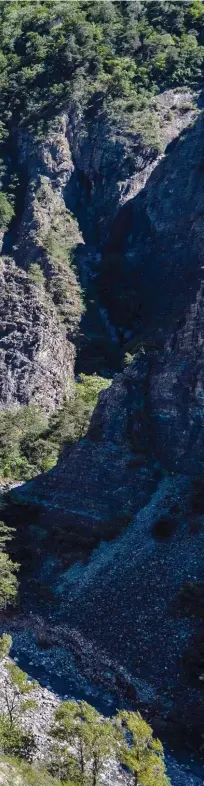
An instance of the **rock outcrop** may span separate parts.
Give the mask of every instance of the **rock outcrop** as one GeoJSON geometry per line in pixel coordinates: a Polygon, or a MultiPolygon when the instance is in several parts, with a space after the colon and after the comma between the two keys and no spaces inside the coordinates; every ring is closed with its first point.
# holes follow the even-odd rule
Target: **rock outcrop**
{"type": "MultiPolygon", "coordinates": [[[[182,91],[170,90],[157,97],[149,108],[133,114],[131,121],[122,116],[117,119],[111,116],[111,107],[105,112],[96,105],[86,117],[75,105],[64,111],[55,119],[47,122],[36,138],[23,125],[18,135],[17,155],[20,181],[22,178],[21,203],[17,207],[17,215],[8,245],[18,270],[23,270],[25,286],[30,274],[37,279],[43,272],[45,296],[38,298],[38,310],[41,314],[40,321],[45,325],[49,309],[49,330],[43,332],[43,352],[47,353],[49,370],[42,385],[34,361],[33,347],[30,326],[25,343],[19,332],[19,318],[24,322],[23,310],[15,325],[15,310],[12,306],[13,333],[9,332],[9,351],[15,355],[15,342],[12,346],[12,335],[18,334],[18,353],[29,355],[29,375],[24,373],[22,390],[22,373],[18,362],[10,362],[8,352],[4,356],[1,379],[2,396],[1,407],[39,401],[48,411],[56,408],[69,393],[74,372],[75,348],[79,341],[78,334],[82,334],[81,349],[85,354],[85,368],[94,371],[94,361],[89,362],[88,354],[94,357],[97,370],[114,367],[114,355],[121,333],[134,333],[135,321],[134,316],[138,300],[133,289],[134,306],[128,306],[120,292],[120,270],[117,271],[118,282],[117,286],[118,300],[112,290],[114,286],[114,275],[101,264],[101,255],[104,245],[113,248],[115,229],[113,223],[119,215],[120,230],[118,239],[125,226],[124,245],[127,241],[126,221],[119,209],[131,211],[135,195],[140,194],[154,169],[158,170],[166,146],[196,117],[199,110],[199,94],[186,88],[182,91]],[[59,354],[59,370],[55,362],[55,348],[61,347],[59,354]],[[83,318],[83,296],[88,314],[83,318]]],[[[3,311],[2,343],[5,335],[5,320],[3,311]]],[[[129,273],[127,264],[127,280],[122,289],[127,291],[129,273]]],[[[2,278],[2,299],[6,296],[2,278]]],[[[3,242],[3,252],[7,248],[3,242]]]]}
{"type": "Polygon", "coordinates": [[[0,329],[0,409],[7,409],[19,406],[19,404],[34,404],[42,406],[47,412],[53,411],[62,404],[63,397],[71,394],[73,382],[74,352],[73,344],[66,339],[66,330],[59,318],[49,295],[46,291],[42,281],[34,281],[10,259],[2,258],[0,265],[0,279],[1,283],[0,294],[1,306],[0,329]]]}
{"type": "MultiPolygon", "coordinates": [[[[203,286],[202,279],[203,257],[203,119],[202,115],[155,168],[140,195],[133,198],[129,206],[128,231],[124,224],[120,240],[123,244],[127,274],[134,283],[134,290],[142,303],[144,331],[139,327],[133,342],[134,362],[113,380],[112,387],[102,394],[87,437],[73,449],[64,453],[54,470],[14,492],[15,499],[39,504],[38,524],[44,533],[44,542],[40,547],[45,555],[48,547],[57,549],[58,561],[50,570],[49,582],[55,590],[60,607],[57,616],[80,630],[113,658],[116,651],[119,664],[124,664],[134,677],[142,676],[162,703],[162,715],[183,718],[186,724],[194,702],[199,702],[199,676],[192,687],[185,678],[182,658],[189,640],[198,629],[199,623],[175,612],[174,602],[184,581],[202,581],[203,511],[201,502],[195,503],[195,479],[203,480],[203,286]],[[73,560],[76,564],[76,543],[87,545],[90,560],[70,566],[70,550],[75,549],[73,560]],[[99,539],[109,539],[112,543],[98,545],[99,539]]],[[[117,237],[117,222],[109,241],[117,237]]]]}
{"type": "Polygon", "coordinates": [[[79,327],[82,310],[81,293],[76,274],[72,266],[72,255],[77,245],[83,243],[77,221],[66,207],[65,197],[67,185],[73,172],[74,168],[69,145],[66,134],[67,122],[66,114],[53,121],[42,139],[36,141],[28,134],[19,136],[19,164],[28,170],[28,182],[25,199],[25,204],[17,242],[17,261],[25,270],[29,270],[31,264],[37,263],[43,271],[47,282],[47,288],[59,313],[66,325],[68,338],[73,340],[79,327]]]}

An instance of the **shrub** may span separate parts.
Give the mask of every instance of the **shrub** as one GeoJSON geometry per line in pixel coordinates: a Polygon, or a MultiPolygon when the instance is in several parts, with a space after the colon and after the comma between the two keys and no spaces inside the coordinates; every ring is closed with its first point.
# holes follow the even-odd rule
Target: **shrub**
{"type": "Polygon", "coordinates": [[[43,272],[39,264],[37,263],[32,263],[29,268],[28,275],[31,282],[39,286],[44,286],[45,280],[43,272]]]}
{"type": "Polygon", "coordinates": [[[0,413],[0,475],[5,478],[24,480],[34,477],[38,473],[51,469],[56,463],[60,450],[65,442],[71,445],[85,435],[89,426],[92,414],[97,402],[100,391],[106,388],[111,384],[111,380],[100,377],[94,374],[89,376],[81,374],[74,386],[72,397],[53,415],[48,419],[43,410],[36,406],[23,406],[16,411],[6,411],[0,413]]]}
{"type": "Polygon", "coordinates": [[[11,220],[14,214],[14,210],[7,197],[3,192],[0,192],[0,231],[5,231],[11,220]]]}
{"type": "Polygon", "coordinates": [[[139,712],[135,713],[126,711],[120,711],[117,716],[117,722],[123,733],[124,740],[120,754],[122,763],[126,766],[134,778],[135,785],[142,786],[171,786],[165,770],[164,756],[162,743],[158,739],[154,739],[152,730],[148,723],[143,720],[139,712]]]}
{"type": "MultiPolygon", "coordinates": [[[[20,777],[21,786],[61,786],[59,780],[51,777],[45,767],[39,762],[34,765],[13,756],[9,756],[1,755],[0,762],[0,777],[3,772],[6,779],[4,786],[17,786],[20,777]],[[8,779],[7,778],[7,773],[9,770],[8,779]]],[[[66,782],[65,786],[77,786],[72,782],[66,782]]]]}
{"type": "Polygon", "coordinates": [[[126,767],[138,786],[170,786],[165,767],[163,749],[161,742],[153,737],[152,728],[144,721],[139,713],[124,711],[118,712],[113,720],[103,719],[97,711],[85,702],[68,701],[62,703],[56,711],[55,722],[52,732],[54,738],[59,740],[60,748],[55,747],[55,757],[53,761],[54,772],[64,781],[67,776],[74,777],[78,784],[90,786],[97,786],[104,765],[111,756],[117,757],[120,763],[126,767]]]}
{"type": "Polygon", "coordinates": [[[0,608],[5,608],[8,603],[12,603],[16,600],[18,588],[18,583],[17,579],[16,574],[19,568],[18,563],[14,563],[9,557],[5,550],[6,544],[10,539],[14,531],[4,525],[3,522],[0,522],[0,608]]]}
{"type": "MultiPolygon", "coordinates": [[[[117,735],[114,726],[110,720],[102,719],[98,712],[84,701],[68,701],[62,703],[57,710],[55,716],[55,724],[52,730],[53,737],[61,742],[66,743],[63,758],[62,746],[58,750],[58,764],[61,769],[64,765],[64,771],[60,769],[62,779],[67,776],[76,779],[79,783],[84,784],[88,783],[92,786],[96,786],[105,761],[111,756],[117,745],[117,735]],[[70,745],[75,749],[75,755],[71,754],[69,749],[70,745]]],[[[56,757],[55,759],[55,767],[57,766],[56,757]]],[[[55,746],[55,756],[57,751],[55,746]]]]}
{"type": "Polygon", "coordinates": [[[7,664],[7,672],[3,680],[3,696],[6,712],[6,716],[8,719],[11,726],[21,719],[24,714],[27,710],[31,711],[35,709],[37,705],[35,700],[29,698],[29,695],[33,688],[37,686],[37,682],[31,682],[29,681],[26,673],[22,671],[19,667],[12,663],[7,664]]]}
{"type": "MultiPolygon", "coordinates": [[[[14,755],[28,760],[32,760],[34,749],[35,751],[35,740],[32,731],[28,729],[22,728],[22,719],[27,710],[31,712],[37,707],[36,701],[29,697],[29,695],[37,683],[29,681],[27,675],[17,666],[13,662],[8,662],[5,673],[3,671],[3,676],[1,688],[2,703],[4,708],[0,715],[0,748],[4,753],[14,755]]],[[[12,638],[4,633],[0,640],[0,647],[1,657],[7,655],[12,643],[12,638]]]]}
{"type": "Polygon", "coordinates": [[[0,661],[2,660],[8,655],[12,645],[12,638],[9,634],[5,634],[5,632],[0,638],[0,661]]]}
{"type": "Polygon", "coordinates": [[[11,754],[20,758],[25,759],[28,761],[32,760],[35,747],[35,742],[34,737],[31,731],[27,731],[22,729],[16,722],[11,724],[10,723],[9,719],[6,715],[2,714],[0,716],[0,749],[6,754],[11,755],[11,754]]]}

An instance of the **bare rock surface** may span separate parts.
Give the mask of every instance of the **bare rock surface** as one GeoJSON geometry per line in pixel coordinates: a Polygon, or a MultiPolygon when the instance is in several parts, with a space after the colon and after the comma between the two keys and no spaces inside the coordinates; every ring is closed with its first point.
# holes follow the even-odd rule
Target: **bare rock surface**
{"type": "MultiPolygon", "coordinates": [[[[117,649],[119,661],[136,677],[143,677],[167,702],[167,714],[174,706],[179,715],[181,699],[187,716],[193,702],[199,701],[199,683],[192,687],[184,673],[183,658],[187,645],[199,626],[197,621],[174,614],[173,605],[180,588],[186,580],[202,581],[203,511],[197,516],[193,507],[194,480],[203,474],[203,286],[202,282],[203,252],[202,237],[203,190],[201,177],[203,150],[203,119],[201,115],[155,168],[141,193],[130,201],[129,228],[121,221],[127,277],[131,275],[142,302],[144,333],[141,326],[137,329],[132,346],[134,360],[101,396],[87,438],[62,456],[56,468],[17,491],[18,501],[38,503],[40,510],[38,523],[47,532],[42,550],[46,553],[48,543],[57,543],[64,531],[64,548],[58,547],[59,564],[49,573],[49,581],[54,587],[60,606],[57,620],[65,618],[112,657],[117,649]],[[69,553],[74,540],[87,545],[88,559],[77,559],[75,542],[74,565],[70,564],[69,553]],[[117,537],[114,541],[101,547],[97,542],[117,537]]],[[[112,230],[112,244],[117,240],[118,222],[112,230]]]]}
{"type": "Polygon", "coordinates": [[[30,403],[43,406],[48,412],[53,410],[61,404],[65,395],[70,395],[73,381],[74,349],[72,344],[66,340],[66,330],[57,315],[50,297],[45,291],[42,284],[33,283],[26,273],[17,267],[13,260],[2,258],[0,272],[1,285],[0,350],[0,405],[2,409],[30,403]]]}

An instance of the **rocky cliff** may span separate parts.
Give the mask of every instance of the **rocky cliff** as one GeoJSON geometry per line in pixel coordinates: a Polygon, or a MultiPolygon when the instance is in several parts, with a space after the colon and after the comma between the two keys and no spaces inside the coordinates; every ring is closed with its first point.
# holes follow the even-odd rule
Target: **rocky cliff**
{"type": "MultiPolygon", "coordinates": [[[[138,699],[139,691],[134,679],[142,678],[149,687],[149,702],[152,707],[158,701],[162,717],[192,725],[194,706],[199,704],[199,665],[192,685],[186,678],[183,663],[187,645],[199,629],[199,621],[185,616],[174,607],[184,582],[202,582],[203,518],[203,267],[203,118],[202,113],[155,164],[147,168],[147,179],[142,190],[130,199],[107,231],[107,238],[105,276],[109,270],[111,257],[119,242],[123,252],[121,280],[117,284],[117,294],[123,303],[123,284],[126,270],[127,288],[133,286],[133,295],[142,306],[130,340],[133,362],[120,374],[116,375],[111,388],[101,394],[87,437],[73,449],[64,453],[54,470],[21,488],[13,497],[19,502],[37,504],[39,533],[42,539],[39,549],[44,556],[44,569],[39,580],[54,589],[59,605],[55,620],[66,619],[70,629],[77,628],[98,647],[98,659],[103,649],[114,662],[117,651],[117,673],[123,664],[132,676],[132,697],[138,699]],[[55,555],[54,561],[46,559],[48,547],[55,555]],[[100,539],[113,542],[99,544],[100,539]],[[84,562],[85,551],[89,561],[84,562]]],[[[115,308],[113,286],[106,305],[112,320],[115,308]]]]}
{"type": "MultiPolygon", "coordinates": [[[[25,402],[41,402],[49,412],[58,406],[71,388],[74,369],[75,346],[85,348],[87,369],[93,356],[91,370],[114,366],[114,354],[122,334],[134,335],[135,321],[138,305],[138,295],[130,296],[129,271],[131,267],[128,262],[125,288],[122,274],[122,298],[120,291],[120,264],[117,271],[117,286],[113,294],[115,284],[113,251],[119,242],[122,251],[123,241],[121,230],[125,232],[125,243],[129,242],[125,209],[132,210],[134,195],[142,193],[152,171],[162,163],[165,148],[189,123],[194,121],[199,111],[200,94],[187,89],[166,91],[155,99],[149,109],[134,114],[130,121],[122,116],[117,119],[111,117],[111,113],[93,106],[90,118],[74,105],[45,124],[45,128],[36,134],[21,126],[12,149],[20,181],[19,201],[16,208],[16,218],[2,240],[2,255],[8,252],[11,258],[10,269],[11,300],[16,277],[30,287],[31,280],[40,285],[41,297],[37,299],[41,323],[46,322],[48,310],[50,315],[48,335],[39,335],[41,345],[47,341],[49,373],[46,377],[46,385],[39,387],[33,364],[32,333],[27,330],[26,347],[21,353],[29,357],[22,396],[21,373],[15,363],[15,374],[4,350],[5,331],[9,336],[9,343],[14,346],[19,328],[19,319],[24,322],[23,305],[23,283],[19,298],[17,324],[15,320],[15,309],[12,305],[12,328],[3,308],[2,325],[2,351],[5,357],[1,375],[3,392],[2,407],[25,402]],[[58,348],[60,344],[63,357],[63,372],[61,376],[58,367],[58,348]],[[83,318],[84,300],[87,314],[83,318]],[[25,382],[32,377],[31,386],[25,382]],[[118,234],[117,220],[121,226],[118,234]],[[112,251],[107,257],[107,248],[112,251]],[[127,296],[129,301],[127,318],[127,296]]],[[[7,292],[2,282],[2,298],[7,297],[7,292]]],[[[131,256],[132,250],[128,248],[127,256],[131,256]]]]}
{"type": "Polygon", "coordinates": [[[16,407],[20,404],[36,404],[41,406],[49,412],[60,406],[64,395],[70,396],[73,376],[74,354],[73,343],[66,341],[66,331],[64,326],[60,321],[51,299],[45,291],[43,280],[28,275],[20,268],[16,266],[13,260],[3,257],[1,263],[0,275],[1,281],[1,329],[0,352],[0,405],[1,409],[16,407]]]}

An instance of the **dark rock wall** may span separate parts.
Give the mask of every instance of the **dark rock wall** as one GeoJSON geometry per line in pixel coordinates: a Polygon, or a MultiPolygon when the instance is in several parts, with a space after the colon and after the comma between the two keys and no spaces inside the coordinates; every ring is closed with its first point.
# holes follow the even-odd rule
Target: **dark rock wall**
{"type": "Polygon", "coordinates": [[[48,412],[53,410],[62,403],[63,393],[70,396],[73,373],[74,353],[73,345],[67,341],[65,328],[58,318],[51,299],[45,292],[43,284],[33,283],[22,269],[17,267],[11,259],[2,258],[0,266],[0,405],[2,409],[30,403],[43,406],[48,412]]]}
{"type": "MultiPolygon", "coordinates": [[[[38,266],[44,277],[44,296],[38,300],[42,324],[46,319],[47,309],[50,313],[47,352],[50,359],[50,372],[40,394],[34,365],[28,368],[33,380],[31,388],[24,376],[24,393],[22,397],[21,375],[16,364],[14,374],[5,354],[1,382],[3,392],[2,406],[8,406],[26,401],[40,401],[49,410],[58,406],[70,389],[74,373],[75,347],[79,345],[78,336],[82,333],[82,354],[86,368],[103,372],[104,368],[118,368],[113,356],[127,328],[132,335],[137,325],[138,299],[135,284],[139,259],[138,242],[145,246],[143,255],[146,269],[147,245],[147,224],[159,223],[153,214],[156,209],[154,195],[154,172],[162,171],[164,150],[168,144],[180,134],[181,130],[195,120],[199,111],[200,96],[187,89],[165,92],[154,101],[148,111],[138,112],[131,118],[112,118],[110,106],[106,113],[98,107],[84,114],[73,106],[48,123],[36,138],[23,128],[18,132],[16,155],[22,180],[22,205],[18,205],[14,236],[8,232],[2,250],[8,249],[15,262],[28,276],[33,264],[38,266]],[[101,264],[101,253],[114,243],[114,231],[122,251],[128,243],[128,253],[134,256],[131,265],[123,255],[123,278],[120,286],[120,272],[116,267],[113,274],[108,263],[105,273],[101,264]],[[146,180],[151,184],[148,191],[149,208],[142,211],[137,233],[137,204],[143,203],[146,180]],[[64,374],[58,373],[54,347],[63,344],[64,374]],[[83,318],[83,297],[87,311],[87,318],[83,318]],[[150,115],[154,118],[153,131],[151,126],[150,115]],[[112,224],[117,215],[115,230],[112,224]],[[90,345],[91,364],[88,357],[90,345]],[[140,240],[141,226],[144,230],[140,240]]],[[[146,330],[147,320],[148,298],[142,297],[142,319],[146,330]]],[[[33,359],[31,330],[27,336],[28,353],[33,359]]],[[[152,289],[150,270],[145,281],[142,288],[152,289]]],[[[6,329],[3,323],[2,342],[6,329]]],[[[165,186],[165,177],[161,174],[161,179],[165,186]]],[[[12,335],[10,343],[12,353],[12,335]]]]}
{"type": "MultiPolygon", "coordinates": [[[[120,237],[129,282],[137,282],[133,291],[142,306],[142,323],[136,334],[133,363],[114,379],[111,388],[101,394],[87,437],[70,451],[65,451],[56,468],[14,492],[16,499],[25,503],[35,501],[39,506],[38,524],[45,529],[44,558],[45,567],[47,547],[58,548],[58,564],[49,579],[59,604],[58,617],[66,620],[70,627],[78,628],[100,647],[127,666],[132,674],[148,682],[156,700],[161,700],[164,714],[172,711],[187,712],[199,695],[199,682],[192,687],[185,677],[182,660],[187,644],[199,625],[196,621],[175,614],[174,605],[179,589],[185,581],[201,581],[203,574],[203,516],[192,502],[195,477],[203,479],[204,448],[203,439],[203,197],[202,169],[203,165],[203,120],[202,115],[151,172],[143,191],[129,203],[128,228],[124,221],[120,237]],[[89,560],[76,560],[76,545],[89,551],[89,560]],[[71,568],[69,560],[75,534],[75,565],[71,568]],[[99,545],[100,539],[113,541],[99,545]],[[59,538],[64,542],[60,552],[59,538]]],[[[114,246],[118,223],[109,234],[109,254],[114,246]]],[[[114,298],[114,286],[109,296],[114,298]]]]}

